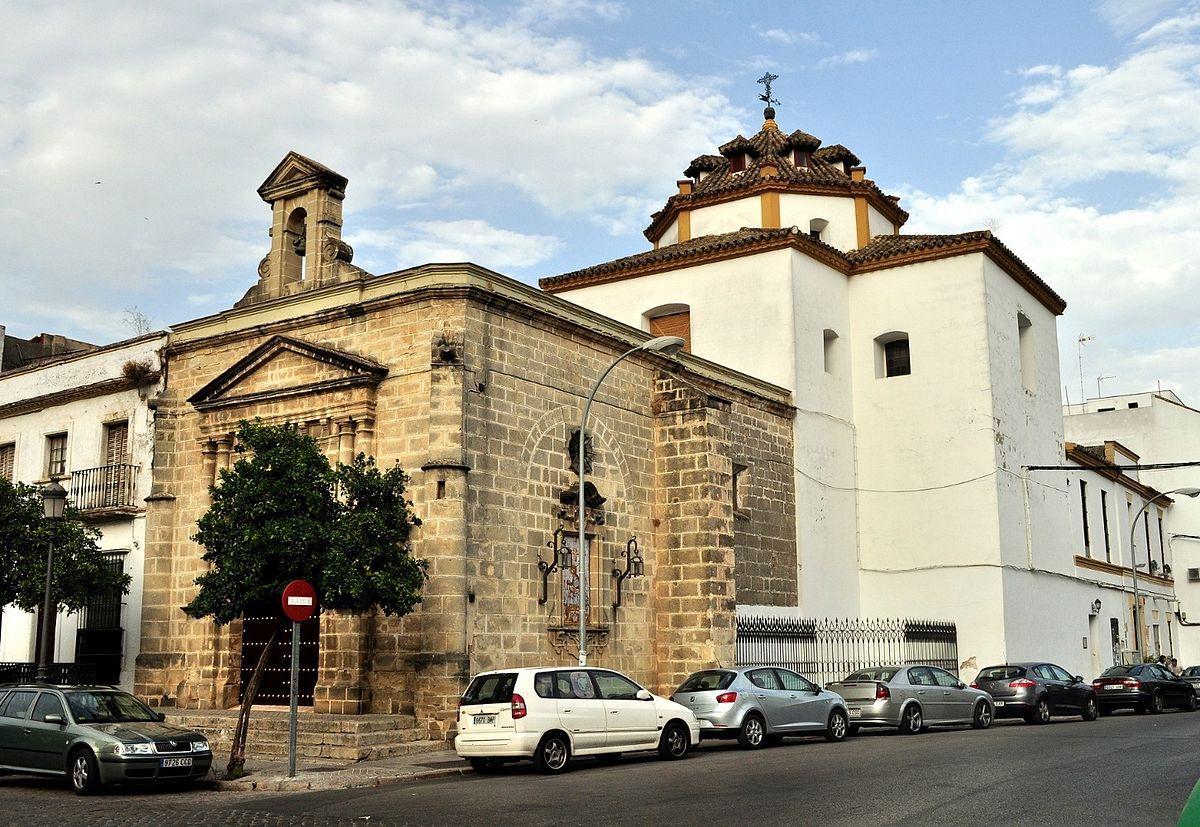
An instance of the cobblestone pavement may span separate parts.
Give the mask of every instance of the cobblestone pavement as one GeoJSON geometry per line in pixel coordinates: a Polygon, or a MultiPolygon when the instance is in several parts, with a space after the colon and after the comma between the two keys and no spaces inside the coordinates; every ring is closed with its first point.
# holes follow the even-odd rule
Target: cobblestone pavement
{"type": "Polygon", "coordinates": [[[907,737],[888,732],[864,734],[835,745],[813,737],[748,754],[728,744],[706,745],[685,762],[664,762],[652,757],[628,757],[612,768],[581,759],[573,772],[547,779],[521,765],[492,776],[473,775],[371,788],[294,793],[154,789],[110,792],[87,798],[76,797],[62,784],[25,778],[0,778],[0,825],[270,825],[483,824],[488,826],[568,823],[696,825],[798,824],[831,825],[933,825],[950,824],[1173,825],[1200,771],[1200,712],[1156,715],[1122,714],[1091,722],[1063,718],[1041,727],[1003,721],[984,733],[965,728],[907,737]]]}

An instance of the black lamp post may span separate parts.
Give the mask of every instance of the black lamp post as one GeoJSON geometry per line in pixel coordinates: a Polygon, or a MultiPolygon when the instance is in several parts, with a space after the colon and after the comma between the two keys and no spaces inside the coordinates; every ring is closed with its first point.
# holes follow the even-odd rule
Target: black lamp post
{"type": "Polygon", "coordinates": [[[41,621],[42,629],[36,678],[38,683],[49,683],[55,624],[57,611],[52,598],[52,575],[54,551],[54,543],[58,522],[63,517],[68,493],[59,483],[53,481],[42,489],[43,507],[44,518],[50,522],[50,540],[48,546],[44,598],[41,621]]]}

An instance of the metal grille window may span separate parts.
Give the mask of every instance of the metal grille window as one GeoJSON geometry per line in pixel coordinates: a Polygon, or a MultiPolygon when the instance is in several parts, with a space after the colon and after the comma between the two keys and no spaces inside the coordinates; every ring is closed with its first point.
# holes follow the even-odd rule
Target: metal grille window
{"type": "MultiPolygon", "coordinates": [[[[108,591],[91,594],[81,613],[76,638],[76,663],[94,669],[95,682],[114,684],[120,680],[123,652],[122,595],[118,588],[108,591]]],[[[123,571],[125,551],[116,551],[103,554],[104,564],[120,575],[123,571]]]]}
{"type": "Polygon", "coordinates": [[[1107,492],[1102,490],[1101,493],[1101,504],[1104,542],[1106,558],[1106,562],[1111,562],[1111,550],[1110,535],[1108,519],[1108,507],[1107,492]]]}
{"type": "Polygon", "coordinates": [[[885,376],[891,377],[911,375],[911,367],[909,343],[908,339],[898,339],[884,344],[885,376]]]}
{"type": "Polygon", "coordinates": [[[51,478],[65,476],[66,470],[67,433],[54,434],[47,437],[47,476],[51,478]]]}
{"type": "Polygon", "coordinates": [[[0,445],[0,477],[10,481],[14,480],[15,456],[15,443],[0,445]]]}

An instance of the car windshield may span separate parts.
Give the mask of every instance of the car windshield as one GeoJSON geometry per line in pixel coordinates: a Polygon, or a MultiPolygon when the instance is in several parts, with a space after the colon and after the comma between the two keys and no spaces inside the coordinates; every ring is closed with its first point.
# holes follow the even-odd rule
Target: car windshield
{"type": "Polygon", "coordinates": [[[873,669],[866,669],[853,673],[846,678],[844,682],[874,681],[883,682],[887,682],[891,680],[899,669],[893,668],[875,668],[873,669]]]}
{"type": "Polygon", "coordinates": [[[709,670],[695,673],[688,677],[680,686],[677,692],[691,692],[723,690],[729,687],[733,681],[736,673],[720,670],[709,670]]]}
{"type": "Polygon", "coordinates": [[[65,694],[72,715],[75,721],[80,724],[105,723],[149,722],[157,720],[156,714],[130,694],[114,691],[72,691],[65,694]]]}
{"type": "Polygon", "coordinates": [[[516,673],[498,673],[477,676],[472,682],[462,697],[462,702],[470,704],[503,703],[508,703],[512,701],[513,691],[517,677],[516,673]]]}
{"type": "Polygon", "coordinates": [[[1194,666],[1195,667],[1190,667],[1183,672],[1183,677],[1200,677],[1200,667],[1194,666]]]}
{"type": "Polygon", "coordinates": [[[1026,671],[1024,667],[1008,666],[999,666],[982,669],[976,680],[992,681],[1009,680],[1024,676],[1026,671]]]}
{"type": "Polygon", "coordinates": [[[1131,674],[1136,667],[1130,666],[1124,666],[1118,665],[1107,668],[1102,674],[1101,677],[1115,676],[1123,676],[1131,674]]]}

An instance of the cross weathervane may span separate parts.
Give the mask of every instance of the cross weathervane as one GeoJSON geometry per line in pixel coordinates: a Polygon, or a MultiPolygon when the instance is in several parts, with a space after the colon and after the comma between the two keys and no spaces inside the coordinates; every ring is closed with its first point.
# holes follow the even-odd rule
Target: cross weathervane
{"type": "Polygon", "coordinates": [[[778,79],[778,76],[766,71],[763,77],[757,80],[757,83],[764,84],[765,88],[765,92],[758,97],[769,107],[775,105],[779,105],[779,101],[772,98],[771,93],[771,86],[774,81],[778,79]]]}

